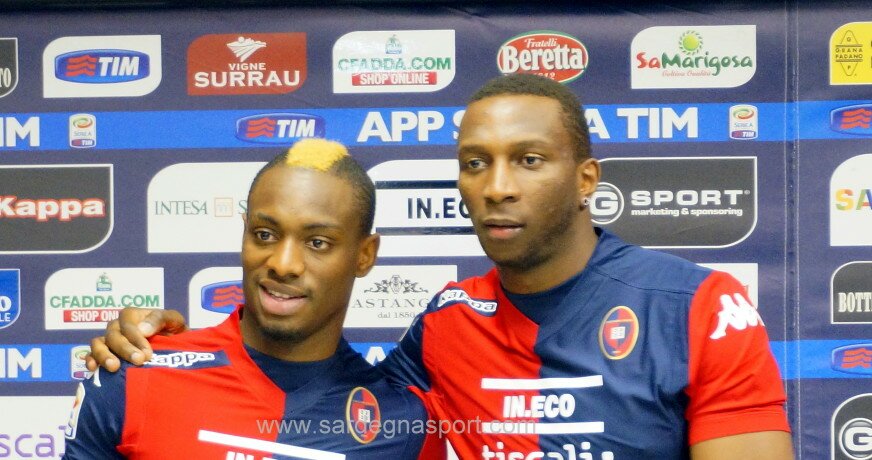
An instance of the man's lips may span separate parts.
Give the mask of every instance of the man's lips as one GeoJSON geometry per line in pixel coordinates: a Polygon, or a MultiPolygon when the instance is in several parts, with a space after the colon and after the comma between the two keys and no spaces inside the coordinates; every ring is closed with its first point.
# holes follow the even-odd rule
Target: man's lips
{"type": "Polygon", "coordinates": [[[308,297],[303,290],[275,282],[265,280],[260,283],[259,293],[261,304],[266,312],[275,315],[290,315],[302,309],[307,301],[308,297]]]}
{"type": "Polygon", "coordinates": [[[500,218],[492,217],[484,220],[483,223],[487,230],[489,236],[496,239],[506,239],[514,237],[521,232],[524,226],[523,224],[513,219],[507,218],[500,218]]]}

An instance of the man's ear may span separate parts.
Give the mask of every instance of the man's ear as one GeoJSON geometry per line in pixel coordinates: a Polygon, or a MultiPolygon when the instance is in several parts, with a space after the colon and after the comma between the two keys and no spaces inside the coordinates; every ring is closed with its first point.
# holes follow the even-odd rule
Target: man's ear
{"type": "Polygon", "coordinates": [[[601,174],[601,168],[599,162],[594,158],[588,158],[577,165],[576,175],[577,179],[578,198],[579,208],[584,210],[589,204],[590,200],[595,192],[600,180],[601,174]]]}
{"type": "Polygon", "coordinates": [[[362,277],[369,273],[371,269],[375,264],[380,243],[380,235],[377,233],[373,233],[364,238],[360,245],[358,253],[356,270],[355,273],[356,277],[362,277]]]}

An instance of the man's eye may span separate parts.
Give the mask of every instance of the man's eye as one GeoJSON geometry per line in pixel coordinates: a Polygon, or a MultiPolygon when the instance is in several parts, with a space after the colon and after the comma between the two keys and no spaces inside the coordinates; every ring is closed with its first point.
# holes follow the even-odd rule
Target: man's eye
{"type": "Polygon", "coordinates": [[[522,160],[525,165],[531,166],[536,165],[542,162],[542,158],[538,156],[534,155],[525,155],[522,160]]]}
{"type": "Polygon", "coordinates": [[[477,169],[483,167],[485,164],[483,160],[479,159],[471,159],[473,160],[468,160],[466,163],[467,167],[471,169],[477,169]]]}
{"type": "Polygon", "coordinates": [[[264,241],[268,241],[272,239],[272,235],[270,232],[263,230],[258,230],[254,232],[255,236],[258,240],[264,241]]]}
{"type": "Polygon", "coordinates": [[[312,239],[309,244],[312,248],[321,250],[326,249],[329,247],[329,243],[325,240],[319,239],[315,238],[317,239],[312,239]]]}

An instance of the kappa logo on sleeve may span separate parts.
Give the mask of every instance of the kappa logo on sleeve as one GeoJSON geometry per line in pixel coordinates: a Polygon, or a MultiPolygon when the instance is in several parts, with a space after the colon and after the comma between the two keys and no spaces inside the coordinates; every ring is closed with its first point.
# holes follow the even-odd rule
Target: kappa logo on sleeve
{"type": "Polygon", "coordinates": [[[496,312],[498,304],[494,301],[477,300],[470,297],[465,291],[458,289],[448,289],[440,294],[437,304],[437,308],[443,308],[443,307],[460,303],[468,305],[477,312],[485,316],[493,316],[496,312]]]}
{"type": "Polygon", "coordinates": [[[229,361],[225,353],[222,351],[212,353],[202,352],[180,351],[161,351],[154,354],[151,360],[144,364],[147,366],[192,369],[198,369],[218,367],[229,365],[229,361]]]}
{"type": "Polygon", "coordinates": [[[749,303],[743,295],[739,293],[735,293],[731,295],[724,294],[720,298],[722,309],[718,314],[718,324],[716,329],[710,336],[711,339],[717,340],[726,336],[728,327],[740,331],[750,327],[760,326],[764,325],[763,321],[755,307],[749,303]]]}

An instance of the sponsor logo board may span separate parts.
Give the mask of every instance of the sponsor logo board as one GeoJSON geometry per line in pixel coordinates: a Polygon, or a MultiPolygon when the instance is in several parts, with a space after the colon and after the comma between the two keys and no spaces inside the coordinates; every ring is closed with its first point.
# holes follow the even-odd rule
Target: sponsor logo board
{"type": "Polygon", "coordinates": [[[580,77],[588,67],[589,55],[586,47],[579,39],[563,32],[543,30],[527,32],[514,37],[508,40],[500,46],[497,56],[497,66],[501,73],[505,74],[526,73],[540,75],[562,83],[568,83],[580,77]]]}
{"type": "Polygon", "coordinates": [[[267,113],[249,116],[239,119],[236,124],[236,138],[246,142],[269,144],[284,144],[289,145],[303,138],[324,137],[326,127],[324,119],[318,116],[298,113],[267,113]]]}
{"type": "Polygon", "coordinates": [[[456,70],[455,51],[455,30],[396,30],[392,31],[356,31],[343,35],[334,43],[332,55],[333,77],[333,93],[405,93],[438,91],[448,86],[454,78],[456,70]]]}
{"type": "Polygon", "coordinates": [[[207,95],[284,94],[298,90],[305,82],[307,75],[307,51],[306,34],[299,32],[286,33],[218,34],[203,35],[194,40],[188,48],[187,57],[188,94],[200,96],[207,95]]]}
{"type": "Polygon", "coordinates": [[[62,165],[34,166],[0,166],[0,183],[5,184],[0,199],[0,234],[5,235],[0,240],[0,253],[78,253],[90,251],[100,246],[111,234],[113,223],[113,165],[62,165]]]}
{"type": "Polygon", "coordinates": [[[64,452],[64,438],[71,412],[74,406],[75,396],[0,396],[0,405],[6,414],[20,414],[20,416],[5,416],[0,418],[0,459],[5,458],[16,459],[27,458],[60,459],[64,452]]]}
{"type": "Polygon", "coordinates": [[[50,98],[127,97],[148,95],[160,85],[162,71],[161,48],[161,37],[157,35],[120,35],[118,36],[74,36],[58,38],[48,44],[43,53],[43,97],[50,98]]]}
{"type": "Polygon", "coordinates": [[[724,25],[720,26],[656,26],[642,30],[632,39],[630,60],[631,74],[631,88],[636,89],[694,88],[729,88],[741,86],[751,80],[755,73],[757,64],[756,41],[756,25],[724,25]]]}
{"type": "Polygon", "coordinates": [[[71,115],[69,119],[69,145],[73,148],[92,148],[96,146],[97,140],[96,134],[97,126],[97,121],[95,116],[90,114],[81,113],[71,115]]]}
{"type": "Polygon", "coordinates": [[[829,73],[831,85],[861,85],[872,84],[872,67],[868,64],[872,58],[872,22],[851,22],[843,25],[834,31],[830,38],[829,47],[829,73]]]}
{"type": "Polygon", "coordinates": [[[240,217],[246,211],[248,189],[256,173],[266,163],[260,162],[222,163],[182,163],[169,166],[158,172],[149,183],[147,194],[148,238],[148,252],[155,253],[238,252],[241,247],[243,223],[240,217]]]}
{"type": "Polygon", "coordinates": [[[18,82],[18,47],[17,38],[0,38],[0,97],[4,97],[14,91],[18,82]]]}
{"type": "Polygon", "coordinates": [[[840,404],[833,414],[831,421],[831,460],[866,460],[872,458],[872,393],[867,393],[854,396],[840,404]]]}
{"type": "Polygon", "coordinates": [[[838,268],[833,274],[831,280],[831,324],[872,324],[872,262],[866,261],[859,261],[845,264],[838,268]]]}
{"type": "Polygon", "coordinates": [[[872,179],[872,154],[863,154],[849,159],[845,161],[835,169],[830,180],[830,245],[835,246],[872,246],[872,179]]]}
{"type": "Polygon", "coordinates": [[[367,276],[357,279],[353,287],[351,300],[344,324],[345,328],[407,328],[417,314],[422,312],[435,294],[444,287],[447,282],[457,279],[457,265],[429,265],[425,266],[403,265],[389,266],[374,266],[367,276]]]}
{"type": "Polygon", "coordinates": [[[219,324],[226,319],[228,314],[235,310],[237,305],[244,303],[244,296],[242,288],[242,269],[238,267],[209,267],[198,272],[193,276],[189,284],[189,319],[190,327],[195,328],[210,327],[219,324]]]}
{"type": "Polygon", "coordinates": [[[45,284],[45,330],[55,330],[104,329],[107,322],[116,319],[121,309],[128,306],[146,308],[164,308],[164,283],[163,268],[71,268],[58,271],[51,275],[45,284]]]}
{"type": "Polygon", "coordinates": [[[734,245],[745,239],[755,229],[757,217],[757,174],[755,157],[722,157],[688,158],[613,158],[601,160],[602,180],[591,202],[591,214],[595,224],[609,229],[630,243],[651,247],[725,247],[734,245]],[[639,171],[647,172],[640,176],[639,171]]]}
{"type": "Polygon", "coordinates": [[[21,311],[21,300],[20,273],[20,269],[0,269],[0,329],[3,329],[13,324],[19,318],[21,311]]]}

